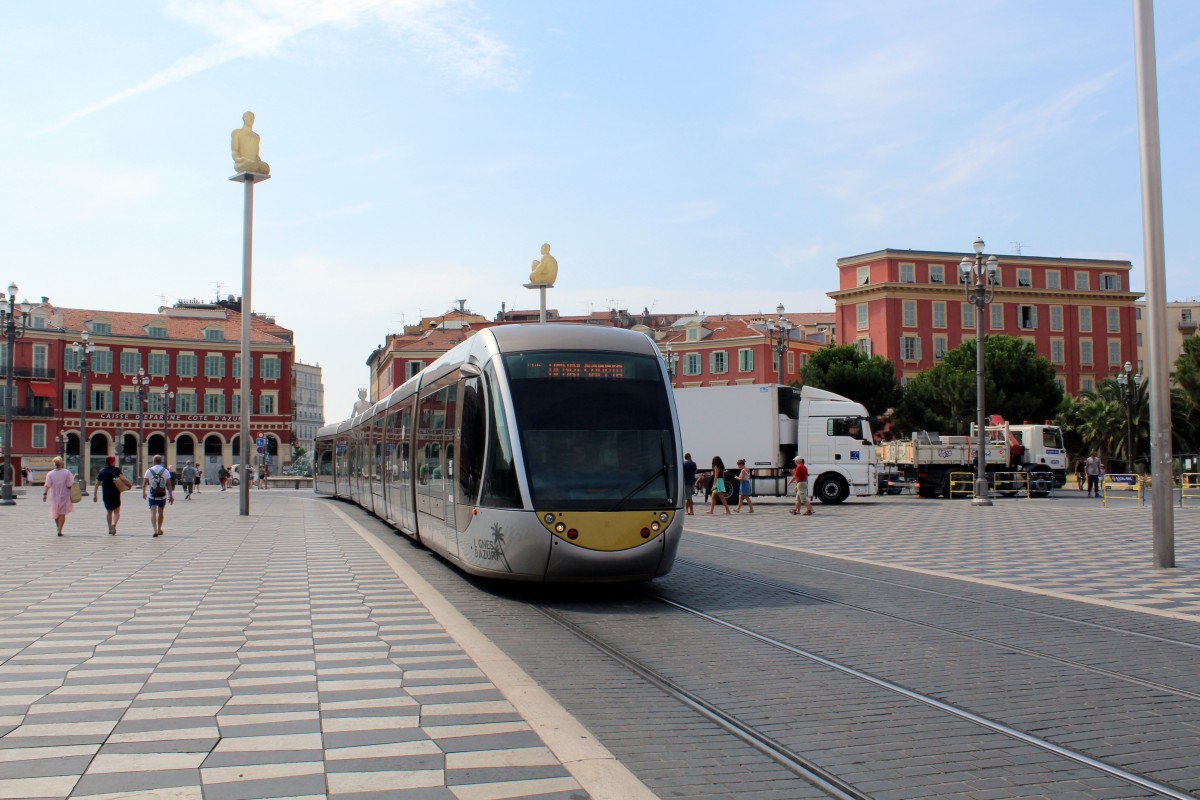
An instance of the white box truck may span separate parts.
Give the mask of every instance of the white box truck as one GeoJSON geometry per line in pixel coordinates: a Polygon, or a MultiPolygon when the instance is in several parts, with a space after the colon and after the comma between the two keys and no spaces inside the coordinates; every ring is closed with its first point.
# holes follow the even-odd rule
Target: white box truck
{"type": "MultiPolygon", "coordinates": [[[[805,457],[811,493],[824,504],[842,503],[849,495],[868,496],[877,494],[876,454],[865,406],[829,391],[776,385],[737,385],[675,389],[675,396],[684,451],[690,452],[701,470],[709,469],[714,456],[720,456],[730,478],[736,476],[736,460],[744,458],[752,471],[752,495],[786,496],[795,456],[805,457]]],[[[730,480],[730,497],[737,498],[737,482],[730,480]]]]}

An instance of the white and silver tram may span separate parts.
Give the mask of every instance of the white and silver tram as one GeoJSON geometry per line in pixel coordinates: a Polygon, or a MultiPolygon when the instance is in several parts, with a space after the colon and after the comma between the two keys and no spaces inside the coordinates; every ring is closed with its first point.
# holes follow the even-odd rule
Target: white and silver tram
{"type": "Polygon", "coordinates": [[[683,526],[683,490],[678,422],[666,370],[654,344],[642,333],[586,325],[536,324],[489,327],[459,344],[365,412],[317,432],[314,463],[315,492],[351,500],[474,575],[532,581],[635,581],[665,575],[672,567],[683,526]]]}

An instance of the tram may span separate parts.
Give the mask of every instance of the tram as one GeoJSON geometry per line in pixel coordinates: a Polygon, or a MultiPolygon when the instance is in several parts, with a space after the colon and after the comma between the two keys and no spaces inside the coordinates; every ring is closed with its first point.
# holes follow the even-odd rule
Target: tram
{"type": "Polygon", "coordinates": [[[678,420],[666,370],[655,345],[642,332],[575,324],[528,324],[488,327],[453,348],[366,411],[317,432],[313,484],[317,493],[353,502],[471,574],[495,578],[552,582],[637,581],[665,575],[671,570],[683,527],[683,491],[678,420]]]}

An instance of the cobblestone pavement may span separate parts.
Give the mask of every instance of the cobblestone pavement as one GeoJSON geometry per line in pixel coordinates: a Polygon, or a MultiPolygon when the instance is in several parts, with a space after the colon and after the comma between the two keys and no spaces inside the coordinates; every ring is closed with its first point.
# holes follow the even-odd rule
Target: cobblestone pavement
{"type": "Polygon", "coordinates": [[[1060,597],[1200,621],[1200,508],[1174,506],[1176,568],[1161,570],[1153,567],[1152,513],[1149,505],[1140,508],[1131,500],[1111,501],[1108,507],[1073,490],[1060,490],[1053,498],[997,499],[993,507],[972,508],[968,501],[895,496],[850,500],[838,506],[815,504],[813,517],[787,515],[784,500],[764,499],[755,503],[758,514],[707,515],[698,495],[696,516],[687,518],[686,530],[766,543],[882,565],[966,579],[1060,597]]]}
{"type": "Polygon", "coordinates": [[[391,567],[329,504],[275,491],[252,495],[252,516],[239,517],[235,492],[210,491],[167,509],[164,538],[152,539],[146,504],[130,491],[117,537],[107,535],[102,507],[86,498],[69,517],[65,537],[59,539],[37,492],[0,511],[0,539],[5,557],[0,569],[0,798],[124,798],[237,800],[241,798],[396,798],[400,800],[496,800],[513,797],[582,800],[591,796],[529,723],[391,567]]]}

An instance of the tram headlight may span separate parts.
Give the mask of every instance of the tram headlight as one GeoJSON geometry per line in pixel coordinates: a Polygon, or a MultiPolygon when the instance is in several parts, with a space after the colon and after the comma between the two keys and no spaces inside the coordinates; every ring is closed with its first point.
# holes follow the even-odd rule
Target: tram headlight
{"type": "Polygon", "coordinates": [[[554,527],[555,531],[560,534],[566,531],[567,528],[564,522],[558,522],[554,527]]]}
{"type": "Polygon", "coordinates": [[[664,524],[668,522],[670,516],[665,512],[661,512],[659,515],[659,521],[664,524]]]}
{"type": "Polygon", "coordinates": [[[544,517],[544,522],[548,525],[552,525],[555,520],[555,516],[551,513],[547,513],[544,517]]]}
{"type": "Polygon", "coordinates": [[[655,522],[651,524],[650,529],[655,532],[659,531],[661,526],[659,522],[655,522]]]}

